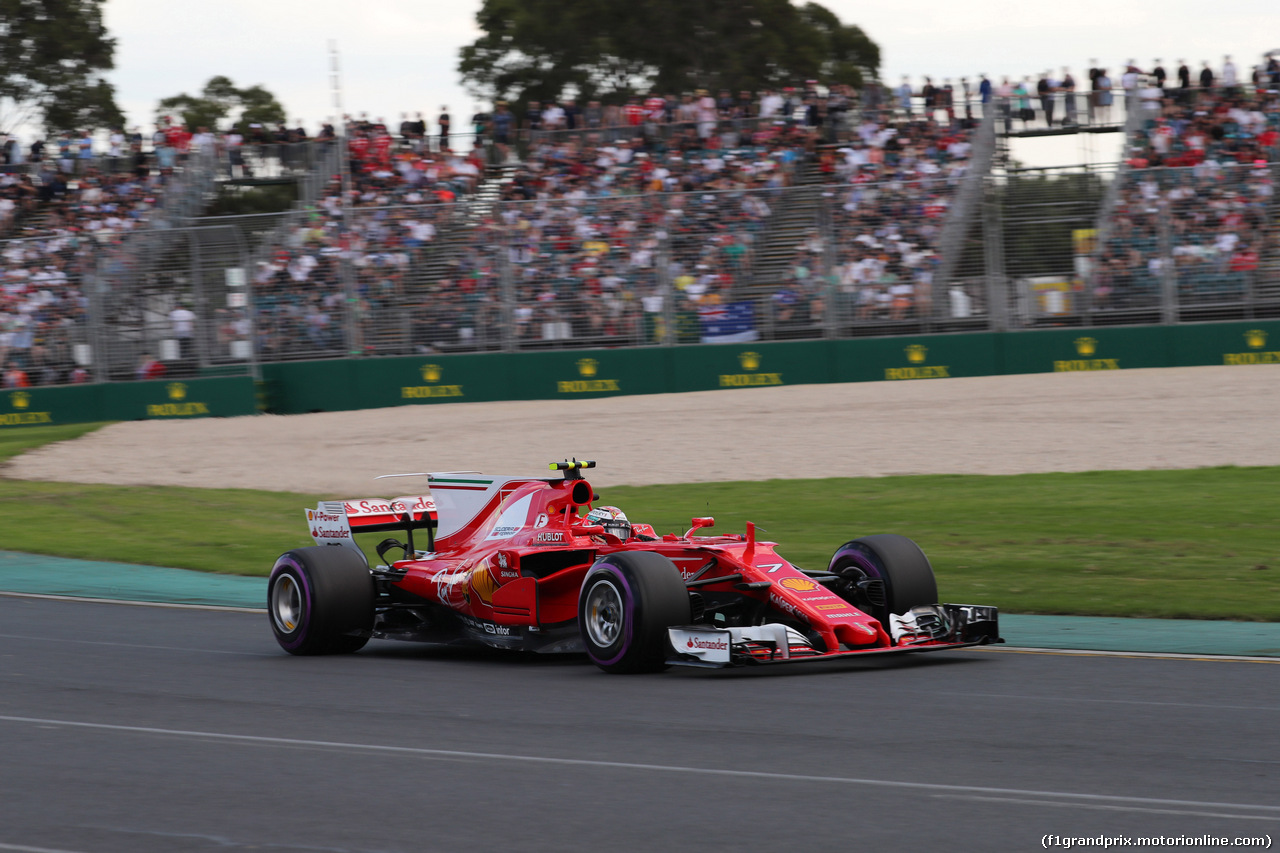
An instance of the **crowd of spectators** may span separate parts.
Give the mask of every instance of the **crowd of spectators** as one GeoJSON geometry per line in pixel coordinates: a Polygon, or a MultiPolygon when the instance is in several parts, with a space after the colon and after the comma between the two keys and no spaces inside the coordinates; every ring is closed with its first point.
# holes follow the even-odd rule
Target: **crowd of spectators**
{"type": "Polygon", "coordinates": [[[119,245],[126,235],[145,226],[166,187],[167,175],[146,170],[107,175],[91,168],[78,175],[64,174],[50,161],[41,162],[38,187],[32,192],[25,176],[6,175],[0,182],[20,190],[19,207],[32,216],[23,219],[23,228],[0,246],[0,363],[4,370],[4,385],[15,386],[84,381],[88,373],[73,358],[73,344],[87,342],[88,302],[86,280],[119,245]]]}
{"type": "Polygon", "coordinates": [[[69,232],[39,239],[4,243],[0,253],[5,273],[0,286],[0,363],[3,367],[3,387],[14,388],[87,380],[87,373],[74,363],[72,345],[82,341],[87,327],[88,308],[83,281],[84,268],[93,258],[91,239],[82,233],[69,232]]]}
{"type": "MultiPolygon", "coordinates": [[[[778,333],[811,333],[827,324],[834,306],[842,322],[911,321],[930,312],[940,236],[955,193],[969,169],[975,123],[992,102],[1009,104],[1008,120],[1030,111],[1048,124],[1076,121],[1108,106],[1113,82],[1107,68],[1093,67],[1079,88],[1069,72],[995,86],[986,76],[912,86],[821,87],[814,81],[779,91],[638,96],[623,103],[530,103],[515,111],[502,102],[461,129],[444,107],[434,123],[405,113],[399,125],[348,116],[346,178],[334,173],[313,209],[295,219],[252,271],[250,306],[219,319],[228,340],[245,338],[251,315],[259,357],[269,360],[311,353],[378,352],[384,331],[417,350],[654,342],[676,333],[664,321],[759,296],[756,319],[778,333]],[[789,244],[768,247],[791,260],[761,267],[758,262],[771,218],[796,184],[821,184],[823,214],[789,244]]],[[[1275,159],[1280,131],[1280,67],[1254,69],[1254,86],[1244,86],[1228,58],[1221,71],[1125,67],[1119,83],[1145,111],[1143,127],[1126,152],[1131,172],[1096,269],[1094,297],[1099,309],[1147,299],[1163,276],[1172,273],[1183,292],[1233,298],[1258,262],[1271,194],[1270,171],[1251,166],[1275,159]],[[1187,168],[1142,178],[1156,166],[1187,168]]],[[[168,124],[146,139],[133,133],[65,134],[27,149],[0,139],[0,234],[30,238],[5,244],[0,314],[0,357],[6,385],[85,379],[69,353],[87,311],[82,276],[102,246],[145,223],[172,170],[190,151],[215,151],[241,176],[251,173],[242,147],[335,139],[331,124],[312,135],[299,123],[293,127],[246,127],[218,133],[168,124]]]]}
{"type": "Polygon", "coordinates": [[[1102,310],[1155,305],[1166,276],[1171,277],[1181,304],[1236,301],[1243,297],[1257,268],[1269,225],[1268,220],[1275,189],[1271,170],[1264,163],[1224,165],[1215,160],[1205,160],[1193,167],[1139,170],[1128,173],[1113,215],[1111,230],[1101,252],[1093,278],[1093,307],[1102,310]]]}
{"type": "Polygon", "coordinates": [[[1273,162],[1280,158],[1280,91],[1248,90],[1239,87],[1164,91],[1154,86],[1141,92],[1143,113],[1141,126],[1134,136],[1126,140],[1128,147],[1126,161],[1131,168],[1195,166],[1203,162],[1236,163],[1273,162]]]}
{"type": "Polygon", "coordinates": [[[486,164],[480,147],[465,157],[405,138],[399,145],[378,127],[353,135],[351,204],[342,206],[341,184],[335,180],[311,220],[293,229],[274,259],[258,268],[259,345],[269,354],[311,349],[366,348],[379,326],[399,326],[407,314],[416,349],[497,346],[501,334],[502,276],[509,273],[514,307],[506,318],[515,341],[523,346],[586,339],[638,343],[656,332],[664,298],[660,282],[671,282],[681,311],[717,303],[731,294],[748,267],[755,237],[770,212],[769,194],[790,184],[798,162],[813,152],[819,131],[801,121],[713,121],[708,125],[647,121],[573,133],[558,132],[555,118],[509,144],[501,159],[506,171],[486,203],[461,211],[456,200],[473,192],[486,164]],[[447,255],[431,264],[428,249],[443,228],[450,228],[447,255]],[[341,317],[356,329],[355,340],[340,340],[341,317]]]}
{"type": "Polygon", "coordinates": [[[947,95],[937,93],[923,114],[908,114],[904,111],[864,112],[861,120],[847,132],[844,144],[824,151],[819,168],[827,184],[824,204],[828,211],[824,228],[813,229],[795,248],[794,257],[780,287],[771,295],[773,325],[782,334],[818,334],[823,327],[833,294],[840,322],[872,322],[912,320],[928,315],[938,260],[938,239],[954,195],[969,168],[975,121],[956,112],[947,95]]]}
{"type": "Polygon", "coordinates": [[[1199,86],[1192,86],[1182,67],[1179,87],[1158,88],[1154,77],[1139,94],[1144,112],[1140,127],[1127,141],[1126,166],[1109,234],[1096,264],[1093,281],[1094,306],[1103,309],[1155,303],[1166,275],[1172,278],[1181,304],[1239,300],[1246,294],[1267,242],[1274,212],[1273,164],[1280,161],[1280,63],[1273,58],[1271,68],[1255,71],[1255,87],[1234,86],[1233,69],[1216,78],[1206,64],[1199,86]]]}
{"type": "Polygon", "coordinates": [[[440,150],[411,139],[400,145],[381,122],[355,121],[350,126],[348,180],[333,174],[313,211],[289,227],[269,257],[258,264],[253,281],[255,328],[259,350],[264,358],[286,357],[297,352],[363,351],[376,345],[376,330],[383,315],[401,316],[410,277],[423,267],[429,245],[458,214],[458,199],[474,193],[484,173],[482,150],[474,148],[468,153],[440,150]]]}

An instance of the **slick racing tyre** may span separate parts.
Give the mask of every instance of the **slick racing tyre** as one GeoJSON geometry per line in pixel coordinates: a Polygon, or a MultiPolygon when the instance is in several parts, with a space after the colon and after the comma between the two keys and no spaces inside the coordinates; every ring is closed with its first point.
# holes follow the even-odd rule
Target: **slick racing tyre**
{"type": "Polygon", "coordinates": [[[828,570],[845,578],[855,584],[845,596],[853,604],[881,621],[887,631],[889,614],[902,614],[916,606],[937,604],[938,598],[935,576],[927,557],[915,542],[908,538],[893,534],[879,534],[847,542],[835,551],[828,570]]]}
{"type": "Polygon", "coordinates": [[[274,635],[282,648],[294,655],[342,654],[357,651],[367,643],[374,616],[375,585],[367,565],[360,555],[343,546],[316,546],[292,550],[278,557],[270,576],[268,588],[268,613],[274,635]]]}
{"type": "Polygon", "coordinates": [[[691,618],[688,590],[673,563],[663,555],[647,552],[614,553],[597,561],[584,578],[578,601],[579,627],[587,654],[598,667],[610,673],[640,673],[664,670],[668,653],[667,630],[668,626],[688,624],[691,618]]]}

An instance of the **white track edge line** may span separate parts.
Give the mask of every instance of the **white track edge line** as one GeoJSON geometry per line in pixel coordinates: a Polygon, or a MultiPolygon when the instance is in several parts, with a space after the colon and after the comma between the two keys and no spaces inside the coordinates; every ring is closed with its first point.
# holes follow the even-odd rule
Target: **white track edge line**
{"type": "Polygon", "coordinates": [[[108,604],[149,607],[263,614],[268,611],[264,608],[254,608],[223,605],[210,605],[164,602],[154,602],[134,600],[101,598],[65,595],[16,592],[0,590],[0,596],[21,598],[103,604],[108,604]]]}
{"type": "MultiPolygon", "coordinates": [[[[970,651],[1002,652],[1107,657],[1267,663],[1280,663],[1280,657],[1246,656],[1205,653],[1173,653],[1107,650],[1067,649],[1048,647],[1020,647],[1004,645],[972,647],[970,651]]],[[[165,608],[260,614],[268,613],[266,608],[255,608],[218,605],[206,605],[99,598],[51,594],[24,593],[0,590],[0,596],[86,603],[109,604],[165,608]]]]}
{"type": "Polygon", "coordinates": [[[980,646],[972,650],[995,652],[1076,656],[1138,658],[1224,662],[1280,663],[1280,657],[1247,656],[1207,653],[1144,652],[1138,651],[1075,649],[1067,649],[1048,647],[980,646]]]}

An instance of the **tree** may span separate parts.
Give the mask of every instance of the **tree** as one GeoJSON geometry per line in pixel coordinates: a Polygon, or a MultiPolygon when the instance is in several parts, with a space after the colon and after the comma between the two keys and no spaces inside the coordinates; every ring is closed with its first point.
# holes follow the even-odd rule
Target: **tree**
{"type": "Polygon", "coordinates": [[[114,101],[114,88],[102,76],[114,67],[115,39],[108,36],[102,17],[103,0],[0,0],[0,103],[9,108],[0,113],[0,130],[9,130],[30,122],[42,124],[47,132],[121,126],[125,118],[114,101]]]}
{"type": "Polygon", "coordinates": [[[186,127],[193,131],[203,127],[214,130],[225,120],[228,126],[239,123],[246,125],[250,124],[273,125],[283,123],[287,113],[274,95],[259,84],[240,90],[228,77],[220,75],[209,79],[198,97],[184,93],[158,101],[157,113],[162,118],[178,114],[186,127]]]}
{"type": "Polygon", "coordinates": [[[484,0],[476,19],[483,35],[460,52],[459,71],[469,90],[479,98],[519,101],[554,99],[572,94],[580,100],[604,98],[620,99],[652,89],[666,94],[692,91],[699,88],[755,91],[814,79],[857,86],[876,73],[880,62],[878,46],[857,26],[842,24],[834,14],[815,2],[798,8],[786,0],[645,0],[484,0]]]}

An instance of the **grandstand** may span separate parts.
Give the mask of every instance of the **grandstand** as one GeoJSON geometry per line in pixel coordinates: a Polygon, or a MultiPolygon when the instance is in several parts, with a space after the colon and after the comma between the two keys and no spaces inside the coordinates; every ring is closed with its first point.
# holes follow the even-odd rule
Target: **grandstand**
{"type": "Polygon", "coordinates": [[[219,373],[251,369],[255,362],[333,357],[659,345],[1095,324],[1176,322],[1280,315],[1280,212],[1274,191],[1280,160],[1280,99],[1274,91],[1244,88],[1120,92],[1124,118],[1103,126],[1083,99],[1069,109],[1084,130],[1124,133],[1124,157],[1114,170],[1053,175],[1022,172],[1008,159],[1008,135],[1074,131],[1047,100],[1028,122],[1015,96],[924,110],[884,109],[887,97],[815,112],[810,97],[763,119],[737,106],[693,122],[650,120],[563,130],[522,128],[500,146],[491,132],[453,138],[457,151],[392,136],[378,125],[354,124],[333,138],[307,139],[301,132],[258,144],[215,137],[158,141],[155,150],[122,157],[38,162],[4,175],[0,357],[9,386],[219,373]],[[298,188],[295,209],[257,221],[200,217],[218,185],[289,181],[298,188]]]}

